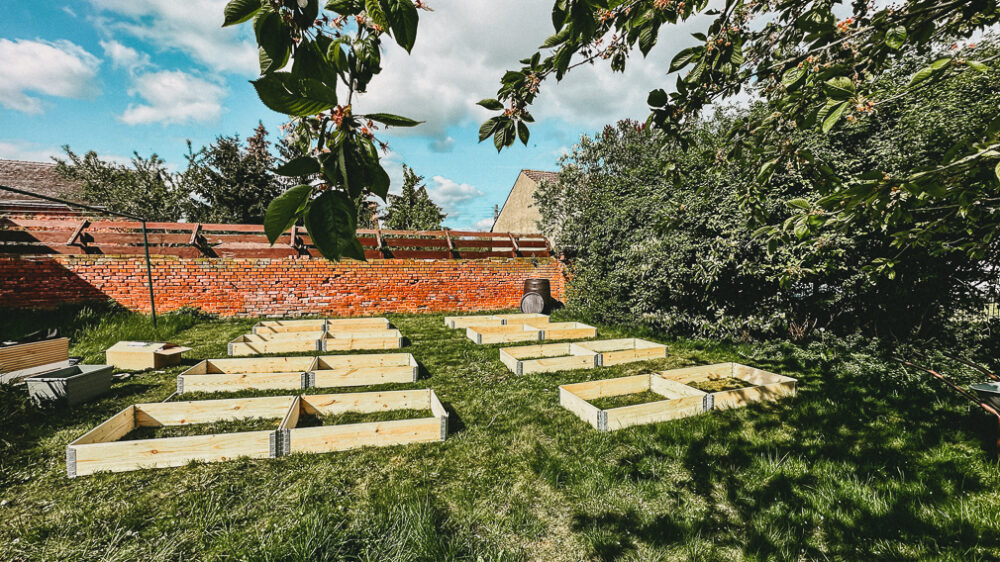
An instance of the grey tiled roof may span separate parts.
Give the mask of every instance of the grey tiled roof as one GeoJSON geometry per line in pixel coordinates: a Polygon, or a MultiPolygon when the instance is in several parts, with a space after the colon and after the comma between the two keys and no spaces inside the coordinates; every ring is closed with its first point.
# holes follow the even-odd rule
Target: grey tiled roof
{"type": "MultiPolygon", "coordinates": [[[[48,196],[62,198],[82,202],[82,185],[77,182],[65,179],[55,172],[55,163],[35,162],[0,159],[0,185],[3,185],[48,196]]],[[[12,201],[16,200],[31,201],[41,201],[19,194],[0,190],[0,201],[12,201]]]]}

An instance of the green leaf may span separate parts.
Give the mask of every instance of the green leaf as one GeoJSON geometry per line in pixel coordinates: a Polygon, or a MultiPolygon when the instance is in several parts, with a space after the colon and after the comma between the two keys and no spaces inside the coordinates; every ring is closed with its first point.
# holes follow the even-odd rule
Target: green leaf
{"type": "Polygon", "coordinates": [[[382,199],[386,200],[390,186],[391,181],[389,175],[378,162],[372,170],[372,181],[369,190],[382,199]]]}
{"type": "Polygon", "coordinates": [[[672,60],[668,72],[672,73],[682,68],[695,60],[700,55],[704,48],[705,47],[690,47],[679,52],[672,60]]]}
{"type": "Polygon", "coordinates": [[[374,23],[384,30],[390,30],[386,17],[382,4],[379,0],[365,0],[365,10],[374,23]]]}
{"type": "Polygon", "coordinates": [[[225,6],[224,13],[224,20],[223,27],[229,26],[245,22],[252,18],[258,11],[261,7],[260,0],[232,0],[225,6]]]}
{"type": "Polygon", "coordinates": [[[897,26],[887,31],[885,39],[886,45],[893,50],[899,50],[903,45],[907,37],[907,29],[903,26],[897,26]]]}
{"type": "Polygon", "coordinates": [[[656,89],[649,92],[647,99],[647,104],[651,107],[663,107],[668,103],[669,99],[667,93],[662,89],[656,89]]]}
{"type": "Polygon", "coordinates": [[[782,76],[782,82],[785,88],[790,91],[794,89],[806,77],[806,68],[797,66],[787,69],[782,76]]]}
{"type": "Polygon", "coordinates": [[[483,141],[495,132],[495,130],[503,119],[499,117],[493,117],[482,124],[479,130],[479,142],[483,141]]]}
{"type": "Polygon", "coordinates": [[[415,5],[409,0],[380,0],[387,21],[397,44],[409,53],[412,49],[416,39],[419,16],[415,5]]]}
{"type": "Polygon", "coordinates": [[[811,209],[811,206],[807,200],[802,198],[797,198],[785,202],[791,207],[806,210],[811,209]]]}
{"type": "Polygon", "coordinates": [[[640,31],[638,38],[638,45],[644,57],[646,56],[657,42],[658,32],[658,27],[653,23],[647,23],[640,31]]]}
{"type": "Polygon", "coordinates": [[[852,80],[843,76],[839,76],[827,80],[824,84],[824,92],[829,98],[837,100],[846,100],[852,97],[855,93],[855,87],[852,80]]]}
{"type": "Polygon", "coordinates": [[[501,102],[496,99],[485,98],[476,103],[486,109],[493,110],[503,110],[504,106],[501,102]]]}
{"type": "Polygon", "coordinates": [[[1000,163],[999,161],[994,170],[996,177],[997,175],[998,180],[1000,180],[1000,163]]]}
{"type": "Polygon", "coordinates": [[[254,22],[254,28],[258,44],[265,52],[267,57],[271,62],[270,66],[262,72],[271,72],[282,68],[287,62],[290,52],[290,39],[285,25],[278,13],[268,10],[260,12],[254,22]]]}
{"type": "Polygon", "coordinates": [[[356,236],[349,241],[347,245],[342,248],[342,256],[359,260],[360,261],[366,261],[363,247],[356,236]]]}
{"type": "Polygon", "coordinates": [[[330,10],[342,15],[355,15],[359,13],[363,10],[363,3],[359,0],[329,0],[325,6],[325,9],[330,10]]]}
{"type": "Polygon", "coordinates": [[[264,229],[269,242],[273,245],[278,238],[296,222],[299,213],[308,201],[312,191],[312,187],[308,185],[297,185],[273,199],[267,209],[264,220],[264,229]]]}
{"type": "Polygon", "coordinates": [[[827,133],[834,127],[850,103],[845,101],[838,104],[832,108],[822,123],[822,132],[827,133]]]}
{"type": "Polygon", "coordinates": [[[518,136],[522,143],[526,146],[528,142],[530,136],[530,132],[527,126],[524,122],[520,121],[517,124],[517,130],[518,136]]]}
{"type": "Polygon", "coordinates": [[[566,40],[570,38],[572,30],[572,26],[566,26],[556,33],[547,38],[540,47],[542,49],[554,47],[565,42],[566,40]]]}
{"type": "Polygon", "coordinates": [[[288,177],[298,177],[312,175],[320,172],[320,163],[315,159],[308,156],[301,156],[291,160],[280,166],[275,171],[276,174],[288,177]]]}
{"type": "Polygon", "coordinates": [[[777,159],[773,159],[764,163],[761,167],[756,177],[756,183],[762,184],[768,181],[773,173],[777,163],[777,159]]]}
{"type": "Polygon", "coordinates": [[[390,126],[405,127],[412,127],[423,123],[423,121],[417,121],[406,117],[385,113],[366,114],[364,117],[390,126]]]}
{"type": "Polygon", "coordinates": [[[971,60],[967,60],[967,65],[972,68],[980,72],[984,73],[988,73],[990,69],[987,65],[979,61],[971,60]]]}
{"type": "Polygon", "coordinates": [[[289,115],[298,116],[314,115],[337,105],[336,91],[315,79],[298,77],[286,72],[276,72],[264,76],[252,82],[262,102],[272,110],[289,115]]]}
{"type": "Polygon", "coordinates": [[[911,87],[930,78],[938,73],[950,63],[952,59],[949,57],[936,60],[928,66],[915,73],[909,84],[911,87]]]}
{"type": "Polygon", "coordinates": [[[306,211],[304,222],[314,245],[320,251],[322,255],[332,260],[339,260],[344,253],[354,251],[349,248],[355,238],[357,214],[353,202],[341,191],[328,190],[322,193],[312,201],[306,211]]]}
{"type": "Polygon", "coordinates": [[[794,233],[797,238],[801,240],[807,236],[810,232],[809,228],[805,222],[801,221],[796,224],[794,229],[794,233]]]}

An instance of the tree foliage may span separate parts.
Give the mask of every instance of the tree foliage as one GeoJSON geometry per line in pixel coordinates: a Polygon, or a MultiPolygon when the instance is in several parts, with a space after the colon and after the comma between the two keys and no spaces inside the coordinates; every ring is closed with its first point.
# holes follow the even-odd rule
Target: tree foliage
{"type": "Polygon", "coordinates": [[[361,260],[365,258],[356,234],[359,205],[371,195],[385,200],[389,189],[389,177],[380,163],[378,149],[386,146],[374,134],[381,126],[410,127],[420,123],[412,119],[387,113],[358,114],[353,107],[354,95],[364,93],[373,76],[381,72],[382,38],[388,36],[409,53],[416,41],[419,1],[403,0],[329,0],[322,11],[318,0],[231,0],[224,10],[224,27],[251,21],[259,48],[261,77],[252,82],[264,106],[292,118],[291,140],[304,154],[279,166],[276,173],[290,177],[320,175],[320,180],[289,192],[271,202],[267,211],[268,236],[273,243],[282,231],[301,218],[320,252],[328,258],[350,257],[361,260]]]}
{"type": "MultiPolygon", "coordinates": [[[[689,332],[732,335],[783,332],[805,333],[814,328],[898,336],[930,331],[960,311],[981,311],[989,282],[995,283],[997,272],[988,262],[962,252],[938,252],[922,244],[899,248],[877,220],[858,220],[850,233],[831,228],[811,237],[798,220],[824,189],[798,167],[776,166],[754,210],[744,204],[747,192],[755,188],[755,178],[747,177],[740,161],[724,158],[734,124],[759,118],[771,110],[765,101],[748,109],[730,108],[692,123],[686,144],[661,130],[626,121],[592,138],[586,137],[563,162],[559,184],[542,186],[536,195],[545,230],[559,246],[575,254],[571,303],[587,316],[614,321],[639,321],[689,332]],[[801,233],[802,241],[787,245],[756,234],[749,217],[759,211],[801,233]],[[878,276],[861,270],[864,263],[879,264],[878,276]]],[[[938,159],[968,133],[953,123],[984,118],[1000,104],[1000,71],[971,74],[886,105],[879,120],[862,120],[821,135],[797,130],[779,142],[804,147],[826,162],[850,173],[879,163],[893,175],[908,175],[938,159]]],[[[886,78],[889,82],[927,64],[927,58],[915,57],[897,63],[886,78]]],[[[898,190],[894,198],[904,203],[911,195],[898,190]]],[[[990,45],[981,48],[988,54],[997,50],[990,45]]]]}
{"type": "Polygon", "coordinates": [[[441,223],[446,216],[440,207],[432,201],[423,182],[423,176],[419,176],[410,168],[404,164],[404,177],[401,195],[389,195],[389,204],[383,217],[383,222],[386,228],[396,230],[438,230],[442,228],[441,223]]]}
{"type": "Polygon", "coordinates": [[[83,189],[83,199],[112,211],[134,215],[153,221],[176,221],[183,217],[184,206],[187,196],[176,180],[175,176],[168,171],[163,161],[155,154],[146,159],[135,152],[129,165],[102,159],[92,150],[81,156],[72,151],[68,146],[64,146],[66,159],[56,158],[56,171],[65,178],[81,182],[83,189]]]}
{"type": "MultiPolygon", "coordinates": [[[[984,56],[965,40],[994,26],[1000,18],[996,0],[909,0],[899,3],[829,0],[803,1],[726,0],[720,10],[706,0],[556,0],[551,14],[555,33],[543,42],[541,49],[503,76],[497,98],[480,101],[482,106],[504,112],[486,121],[480,131],[481,140],[492,136],[498,150],[513,143],[516,132],[525,141],[532,116],[525,111],[536,99],[546,78],[560,79],[577,65],[607,61],[613,70],[622,71],[636,47],[645,56],[669,28],[697,16],[710,16],[710,24],[694,36],[695,44],[677,53],[666,71],[679,73],[671,92],[661,88],[649,92],[650,123],[684,148],[697,138],[698,117],[705,107],[747,91],[765,101],[767,108],[732,123],[723,155],[742,164],[743,175],[753,180],[741,202],[756,222],[775,226],[758,232],[791,246],[838,232],[845,235],[876,220],[896,249],[923,247],[934,253],[960,252],[977,258],[995,258],[999,250],[995,233],[1000,225],[1000,191],[997,164],[1000,159],[1000,117],[978,115],[976,120],[952,122],[966,134],[951,150],[902,175],[892,173],[880,162],[871,162],[865,170],[838,168],[789,138],[805,130],[821,136],[855,123],[881,120],[899,101],[940,89],[945,83],[989,71],[996,55],[984,56]],[[796,217],[779,223],[766,210],[774,174],[781,169],[793,170],[818,186],[810,199],[795,200],[796,217]],[[932,57],[925,65],[903,75],[891,71],[898,60],[915,55],[932,57]],[[906,203],[899,203],[899,192],[909,193],[906,203]]],[[[899,262],[890,256],[872,265],[876,270],[899,262]]]]}
{"type": "Polygon", "coordinates": [[[287,178],[275,175],[272,171],[275,159],[272,153],[267,131],[263,124],[259,124],[253,135],[247,138],[245,145],[238,135],[217,137],[214,143],[195,152],[188,142],[187,167],[180,177],[184,190],[190,195],[187,219],[193,222],[260,224],[263,220],[269,201],[281,193],[291,185],[287,178]]]}

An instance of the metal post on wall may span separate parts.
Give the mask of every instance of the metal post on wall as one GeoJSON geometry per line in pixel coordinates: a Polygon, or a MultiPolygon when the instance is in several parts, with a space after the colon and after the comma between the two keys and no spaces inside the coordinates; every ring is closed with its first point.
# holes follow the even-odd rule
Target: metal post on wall
{"type": "Polygon", "coordinates": [[[98,207],[38,194],[8,186],[0,185],[0,190],[6,191],[82,209],[89,210],[97,213],[117,216],[134,220],[141,222],[142,227],[145,256],[152,322],[155,331],[157,327],[157,319],[155,305],[154,289],[147,233],[146,218],[130,214],[112,211],[98,207]]]}

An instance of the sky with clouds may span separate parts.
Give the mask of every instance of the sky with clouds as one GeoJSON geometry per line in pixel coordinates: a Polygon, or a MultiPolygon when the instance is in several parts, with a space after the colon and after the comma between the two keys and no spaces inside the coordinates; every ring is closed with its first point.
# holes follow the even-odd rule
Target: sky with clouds
{"type": "MultiPolygon", "coordinates": [[[[257,77],[256,51],[249,25],[221,29],[223,0],[3,0],[0,15],[0,158],[47,160],[65,144],[79,152],[93,149],[104,157],[122,159],[136,151],[143,155],[155,152],[177,169],[183,166],[188,138],[198,148],[222,134],[248,136],[259,120],[274,134],[284,119],[259,103],[248,80],[257,77]]],[[[384,51],[383,71],[355,103],[355,112],[394,112],[426,122],[417,128],[389,130],[390,152],[383,158],[396,190],[400,184],[404,162],[424,177],[432,198],[449,214],[444,224],[451,227],[489,229],[494,205],[502,205],[520,169],[556,170],[559,156],[571,148],[582,134],[592,134],[607,124],[626,117],[645,119],[647,91],[673,83],[665,75],[667,63],[676,51],[693,43],[693,24],[661,30],[660,42],[645,60],[637,54],[624,74],[613,74],[606,66],[580,67],[560,83],[547,83],[532,113],[537,119],[527,148],[519,143],[498,155],[491,141],[477,143],[478,125],[491,114],[474,103],[495,94],[501,74],[532,53],[551,32],[550,0],[428,0],[434,12],[422,12],[417,41],[411,56],[390,43],[384,51]]]]}

